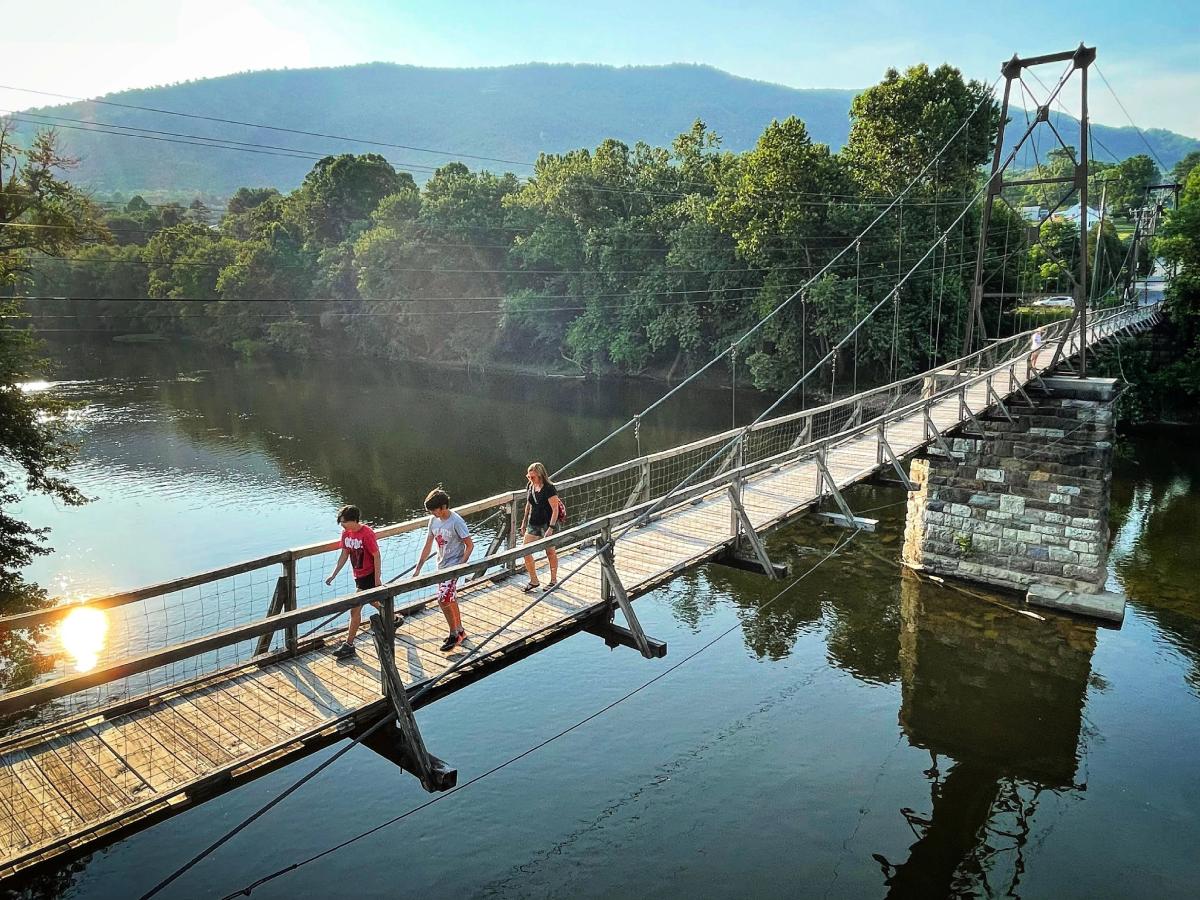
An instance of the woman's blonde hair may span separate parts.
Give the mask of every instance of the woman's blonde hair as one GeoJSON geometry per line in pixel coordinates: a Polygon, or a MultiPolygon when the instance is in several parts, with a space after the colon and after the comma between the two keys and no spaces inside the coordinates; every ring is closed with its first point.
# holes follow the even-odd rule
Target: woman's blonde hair
{"type": "Polygon", "coordinates": [[[543,463],[539,461],[534,461],[527,468],[527,474],[533,472],[539,475],[544,485],[551,485],[550,476],[546,468],[543,463]]]}

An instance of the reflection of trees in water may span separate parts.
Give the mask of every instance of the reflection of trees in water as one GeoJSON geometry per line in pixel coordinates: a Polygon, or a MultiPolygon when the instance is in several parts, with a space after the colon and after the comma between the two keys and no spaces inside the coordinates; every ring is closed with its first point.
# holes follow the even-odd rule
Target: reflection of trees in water
{"type": "MultiPolygon", "coordinates": [[[[728,597],[740,612],[747,649],[757,657],[777,660],[787,657],[801,632],[821,622],[825,628],[829,663],[871,683],[893,683],[899,675],[896,639],[899,627],[895,577],[898,563],[888,562],[888,554],[895,557],[894,538],[890,529],[885,534],[862,533],[790,591],[765,606],[790,580],[770,581],[758,575],[715,565],[705,568],[706,578],[721,596],[728,597]]],[[[790,563],[792,580],[818,563],[850,533],[811,518],[802,518],[769,537],[768,551],[774,561],[790,563]]],[[[860,492],[864,503],[877,494],[860,492]]]]}
{"type": "MultiPolygon", "coordinates": [[[[352,498],[376,521],[401,519],[418,509],[428,488],[440,480],[460,503],[522,485],[526,463],[541,458],[552,470],[626,420],[630,412],[662,393],[661,385],[638,382],[578,381],[385,363],[353,357],[343,362],[264,357],[246,361],[217,350],[184,345],[117,345],[95,341],[54,353],[63,360],[63,378],[95,378],[85,391],[119,413],[128,402],[152,400],[176,412],[169,426],[200,447],[264,454],[286,476],[318,480],[339,497],[352,498]]],[[[641,424],[642,449],[658,450],[728,426],[728,392],[713,392],[713,403],[690,394],[690,403],[670,401],[641,424]]],[[[635,455],[633,436],[624,435],[574,469],[572,475],[635,455]]],[[[739,408],[758,408],[762,398],[739,396],[739,408]]],[[[147,430],[138,422],[125,427],[132,434],[147,430]]],[[[187,470],[187,459],[172,459],[170,464],[187,470]]],[[[135,461],[153,467],[153,457],[135,461]]]]}
{"type": "Polygon", "coordinates": [[[900,583],[900,660],[902,699],[899,722],[910,744],[929,751],[930,812],[924,816],[908,808],[900,811],[915,836],[905,861],[895,863],[877,854],[891,897],[1015,895],[1024,871],[1024,849],[1031,836],[1030,822],[1043,792],[1083,788],[1075,784],[1082,716],[1095,644],[1095,627],[1056,616],[1040,623],[961,597],[905,572],[900,583]],[[940,757],[953,759],[944,778],[940,757]]]}
{"type": "Polygon", "coordinates": [[[1200,537],[1200,456],[1179,449],[1192,445],[1200,433],[1189,429],[1181,436],[1177,430],[1165,435],[1143,435],[1130,440],[1131,451],[1117,457],[1112,492],[1113,549],[1109,559],[1132,604],[1142,613],[1151,618],[1176,649],[1191,662],[1187,680],[1192,692],[1200,697],[1200,606],[1195,589],[1195,547],[1200,537]]]}

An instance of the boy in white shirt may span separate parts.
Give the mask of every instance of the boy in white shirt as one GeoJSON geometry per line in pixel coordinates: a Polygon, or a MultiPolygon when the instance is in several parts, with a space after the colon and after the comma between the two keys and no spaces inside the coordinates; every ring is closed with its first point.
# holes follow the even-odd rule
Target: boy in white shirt
{"type": "MultiPolygon", "coordinates": [[[[435,541],[437,545],[437,569],[443,569],[464,563],[471,557],[474,545],[465,522],[460,515],[449,508],[449,496],[443,489],[437,488],[430,492],[425,499],[425,507],[431,514],[429,522],[427,539],[413,573],[415,579],[428,558],[435,541]]],[[[449,626],[449,635],[440,647],[443,652],[448,652],[463,642],[466,635],[461,623],[461,615],[456,598],[456,578],[437,584],[437,599],[449,626]]]]}

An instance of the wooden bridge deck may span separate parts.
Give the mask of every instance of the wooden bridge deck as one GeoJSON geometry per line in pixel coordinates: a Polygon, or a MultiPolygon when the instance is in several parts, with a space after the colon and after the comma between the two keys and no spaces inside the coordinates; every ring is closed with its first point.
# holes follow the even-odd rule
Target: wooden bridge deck
{"type": "MultiPolygon", "coordinates": [[[[371,639],[359,640],[357,658],[341,662],[333,658],[330,643],[299,655],[206,678],[151,698],[142,708],[17,735],[0,743],[0,876],[114,839],[354,733],[384,714],[378,659],[371,639]]],[[[644,527],[631,529],[616,545],[615,565],[630,597],[641,595],[730,545],[731,505],[723,490],[667,510],[644,527]]],[[[479,657],[420,698],[425,704],[606,617],[610,606],[601,600],[601,565],[594,557],[554,593],[503,632],[479,657]]],[[[818,464],[810,457],[751,478],[744,487],[744,505],[757,531],[767,531],[820,500],[818,464]]],[[[396,663],[411,695],[446,668],[455,655],[439,653],[445,623],[435,603],[405,618],[396,635],[396,663]]],[[[468,587],[459,594],[468,646],[495,631],[532,599],[520,590],[524,577],[468,587]]],[[[866,433],[828,448],[827,467],[841,488],[861,481],[879,468],[875,437],[866,433]]],[[[887,439],[898,456],[910,454],[927,443],[922,412],[888,424],[887,439]]],[[[943,434],[963,424],[957,394],[932,405],[931,418],[943,434]]],[[[560,578],[593,553],[587,544],[560,553],[560,578]]],[[[991,406],[985,383],[969,388],[965,401],[977,412],[991,406]]]]}

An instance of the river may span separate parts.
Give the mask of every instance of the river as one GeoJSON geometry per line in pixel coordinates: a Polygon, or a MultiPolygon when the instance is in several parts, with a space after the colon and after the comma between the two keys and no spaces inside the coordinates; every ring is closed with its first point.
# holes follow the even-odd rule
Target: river
{"type": "MultiPolygon", "coordinates": [[[[780,584],[712,565],[696,570],[637,602],[645,630],[669,644],[667,659],[653,662],[579,634],[425,709],[419,716],[427,744],[469,780],[570,727],[677,664],[666,676],[550,744],[430,806],[416,781],[360,746],[163,892],[169,898],[221,896],[413,809],[412,815],[256,889],[253,896],[596,897],[614,896],[895,897],[986,896],[1056,897],[1193,896],[1200,871],[1200,609],[1192,554],[1200,539],[1200,455],[1179,431],[1123,438],[1113,479],[1111,580],[1130,594],[1128,616],[1119,631],[1051,615],[1038,622],[1012,612],[1007,597],[978,598],[901,573],[897,564],[905,496],[885,487],[856,487],[849,500],[881,522],[776,600],[780,584]]],[[[660,386],[532,379],[341,361],[246,360],[195,347],[61,340],[50,345],[56,380],[40,386],[76,401],[71,423],[83,449],[71,477],[95,502],[71,510],[34,497],[15,513],[52,530],[53,555],[37,560],[28,575],[67,597],[141,584],[330,536],[337,506],[354,501],[376,522],[413,515],[428,488],[441,481],[461,501],[519,484],[526,463],[540,457],[553,469],[595,441],[662,390],[660,386]]],[[[125,898],[143,892],[334,750],[329,749],[25,885],[40,897],[125,898]]],[[[694,392],[647,420],[639,436],[648,450],[729,426],[730,391],[694,392]]],[[[804,520],[771,536],[769,551],[800,574],[818,563],[845,533],[804,520]]],[[[635,451],[627,435],[585,465],[589,469],[635,451]]],[[[738,395],[739,422],[763,408],[762,397],[738,395]]]]}

